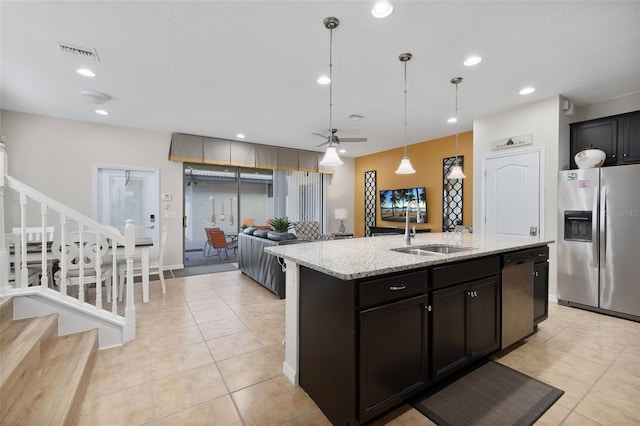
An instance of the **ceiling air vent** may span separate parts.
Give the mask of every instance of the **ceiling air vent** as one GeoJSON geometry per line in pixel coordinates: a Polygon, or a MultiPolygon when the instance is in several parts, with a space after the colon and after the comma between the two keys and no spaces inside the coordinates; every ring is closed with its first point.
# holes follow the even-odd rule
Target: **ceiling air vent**
{"type": "Polygon", "coordinates": [[[59,46],[61,50],[65,53],[76,55],[85,58],[93,60],[97,62],[100,62],[99,58],[95,49],[91,48],[87,48],[76,46],[66,43],[58,42],[59,46]]]}

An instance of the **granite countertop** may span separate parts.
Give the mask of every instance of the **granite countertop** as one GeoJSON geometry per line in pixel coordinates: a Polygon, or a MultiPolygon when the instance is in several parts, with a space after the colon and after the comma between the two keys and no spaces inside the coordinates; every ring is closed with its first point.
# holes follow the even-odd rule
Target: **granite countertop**
{"type": "Polygon", "coordinates": [[[491,237],[479,234],[437,233],[419,233],[411,241],[412,247],[427,244],[445,244],[457,246],[473,247],[473,249],[453,254],[415,255],[393,251],[390,249],[405,247],[404,235],[387,235],[374,237],[319,241],[301,244],[266,247],[265,252],[343,280],[351,280],[452,262],[464,260],[521,249],[546,245],[554,241],[535,241],[524,238],[491,237]]]}

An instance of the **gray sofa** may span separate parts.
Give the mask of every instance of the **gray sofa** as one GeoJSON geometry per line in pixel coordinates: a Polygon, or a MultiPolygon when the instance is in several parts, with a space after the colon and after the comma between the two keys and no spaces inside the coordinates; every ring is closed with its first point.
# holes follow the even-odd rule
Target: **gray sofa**
{"type": "Polygon", "coordinates": [[[294,238],[280,241],[274,240],[282,237],[271,232],[263,234],[265,236],[258,236],[250,235],[242,232],[238,234],[238,265],[240,270],[245,274],[281,298],[285,298],[285,275],[277,257],[268,254],[264,252],[264,248],[281,244],[293,244],[309,242],[308,240],[295,239],[295,236],[288,238],[294,238]]]}

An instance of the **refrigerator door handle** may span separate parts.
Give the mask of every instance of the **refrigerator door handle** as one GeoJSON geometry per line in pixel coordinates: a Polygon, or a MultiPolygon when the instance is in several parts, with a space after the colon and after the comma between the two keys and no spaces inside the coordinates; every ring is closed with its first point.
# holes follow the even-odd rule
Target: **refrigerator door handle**
{"type": "Polygon", "coordinates": [[[591,245],[592,249],[592,263],[593,267],[598,268],[598,249],[599,249],[597,241],[598,239],[598,222],[597,218],[598,210],[598,192],[599,190],[596,186],[594,189],[593,206],[592,210],[593,214],[592,225],[592,236],[593,236],[591,245]]]}
{"type": "Polygon", "coordinates": [[[606,265],[606,246],[607,248],[606,239],[607,237],[606,232],[607,228],[606,205],[607,201],[606,196],[606,187],[602,185],[600,192],[601,199],[600,202],[600,210],[599,214],[600,224],[600,228],[599,243],[601,250],[600,268],[604,268],[606,265]]]}

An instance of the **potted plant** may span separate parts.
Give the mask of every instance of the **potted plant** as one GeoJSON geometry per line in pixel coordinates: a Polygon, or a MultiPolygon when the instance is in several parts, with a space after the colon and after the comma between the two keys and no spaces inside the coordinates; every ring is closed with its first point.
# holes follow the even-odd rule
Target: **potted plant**
{"type": "Polygon", "coordinates": [[[287,218],[283,217],[277,217],[272,219],[271,218],[268,222],[268,223],[272,228],[275,232],[282,233],[284,233],[288,231],[293,226],[291,222],[289,222],[287,218]]]}

